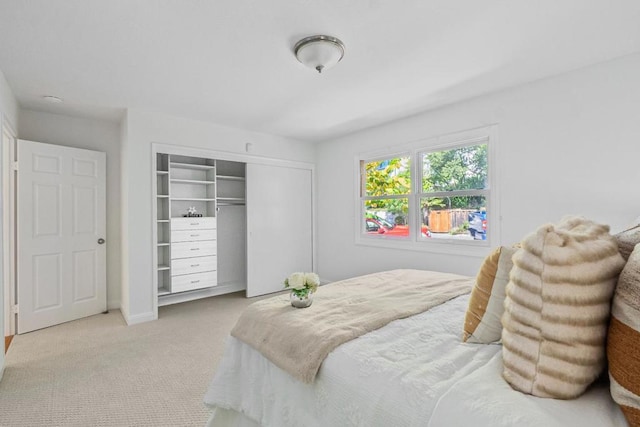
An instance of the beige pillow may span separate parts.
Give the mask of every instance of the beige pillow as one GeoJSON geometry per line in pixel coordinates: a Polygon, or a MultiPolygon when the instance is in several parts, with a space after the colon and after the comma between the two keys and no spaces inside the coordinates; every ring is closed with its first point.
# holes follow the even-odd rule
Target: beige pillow
{"type": "Polygon", "coordinates": [[[578,217],[566,217],[557,225],[545,225],[524,239],[521,249],[513,257],[514,264],[506,291],[502,338],[504,370],[503,377],[515,389],[534,396],[567,399],[578,397],[601,373],[605,364],[605,341],[611,301],[618,275],[625,263],[619,252],[615,239],[609,235],[609,227],[578,217]]]}
{"type": "Polygon", "coordinates": [[[501,319],[504,309],[505,288],[509,280],[509,273],[513,265],[511,258],[517,249],[506,247],[497,247],[484,261],[479,271],[469,302],[468,308],[465,317],[463,337],[463,342],[486,344],[496,342],[501,339],[502,328],[501,319]]]}
{"type": "Polygon", "coordinates": [[[620,275],[613,300],[611,318],[607,343],[607,353],[612,397],[620,406],[630,426],[640,426],[640,245],[637,245],[620,275]]]}
{"type": "Polygon", "coordinates": [[[630,255],[634,248],[640,241],[640,225],[637,225],[631,228],[614,235],[617,241],[621,255],[623,256],[625,260],[628,260],[630,255]]]}

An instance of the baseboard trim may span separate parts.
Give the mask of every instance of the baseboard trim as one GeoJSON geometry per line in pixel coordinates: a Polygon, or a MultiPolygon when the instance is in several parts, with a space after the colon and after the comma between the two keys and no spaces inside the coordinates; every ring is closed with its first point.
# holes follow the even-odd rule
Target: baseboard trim
{"type": "Polygon", "coordinates": [[[156,320],[155,316],[154,316],[153,312],[144,313],[133,315],[129,315],[125,314],[125,311],[121,310],[121,313],[124,319],[128,326],[146,322],[156,320]]]}

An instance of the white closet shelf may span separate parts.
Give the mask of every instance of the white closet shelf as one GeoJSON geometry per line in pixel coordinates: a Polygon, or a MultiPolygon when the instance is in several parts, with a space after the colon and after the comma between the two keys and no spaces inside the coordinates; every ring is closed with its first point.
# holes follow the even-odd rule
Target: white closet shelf
{"type": "Polygon", "coordinates": [[[223,202],[245,202],[245,198],[239,197],[218,197],[217,200],[223,202]]]}
{"type": "Polygon", "coordinates": [[[157,173],[159,175],[168,175],[169,172],[167,171],[158,170],[157,173]]]}
{"type": "Polygon", "coordinates": [[[162,288],[158,288],[158,296],[167,295],[171,293],[169,290],[163,287],[162,288]]]}
{"type": "Polygon", "coordinates": [[[170,162],[170,167],[177,168],[189,169],[200,170],[210,170],[215,169],[215,166],[211,165],[202,165],[196,164],[182,163],[172,162],[171,164],[170,162]]]}
{"type": "Polygon", "coordinates": [[[168,265],[162,264],[158,264],[158,271],[170,270],[170,266],[168,265]]]}
{"type": "Polygon", "coordinates": [[[169,198],[169,195],[158,194],[157,197],[160,198],[169,198]]]}
{"type": "Polygon", "coordinates": [[[194,180],[185,179],[171,179],[170,181],[173,183],[180,183],[199,184],[207,185],[210,184],[215,184],[215,181],[194,180]]]}
{"type": "Polygon", "coordinates": [[[216,179],[220,180],[239,181],[245,181],[245,177],[241,176],[220,175],[219,175],[218,176],[217,174],[216,179]]]}
{"type": "Polygon", "coordinates": [[[156,221],[159,223],[169,223],[169,220],[168,219],[164,220],[166,219],[160,219],[156,221]]]}
{"type": "Polygon", "coordinates": [[[158,246],[168,246],[171,244],[169,243],[165,243],[161,242],[156,245],[158,246]]]}
{"type": "Polygon", "coordinates": [[[206,202],[213,201],[217,200],[214,198],[171,198],[172,201],[204,201],[206,202]]]}

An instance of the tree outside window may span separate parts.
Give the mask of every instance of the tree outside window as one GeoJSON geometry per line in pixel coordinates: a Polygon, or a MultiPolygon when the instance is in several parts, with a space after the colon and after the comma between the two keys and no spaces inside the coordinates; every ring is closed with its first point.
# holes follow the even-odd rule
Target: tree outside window
{"type": "Polygon", "coordinates": [[[394,224],[406,225],[406,218],[408,214],[409,205],[407,196],[411,193],[411,181],[410,158],[406,156],[368,162],[364,164],[365,174],[364,190],[367,198],[365,203],[366,217],[386,220],[394,224]]]}

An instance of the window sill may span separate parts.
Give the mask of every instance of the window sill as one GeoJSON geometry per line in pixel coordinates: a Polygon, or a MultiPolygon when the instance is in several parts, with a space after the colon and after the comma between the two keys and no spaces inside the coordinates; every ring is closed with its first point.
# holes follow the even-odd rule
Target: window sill
{"type": "Polygon", "coordinates": [[[418,241],[414,241],[409,239],[386,237],[379,237],[357,236],[355,242],[356,245],[363,246],[424,252],[441,254],[454,255],[482,258],[486,257],[489,252],[491,245],[490,240],[482,241],[458,241],[446,239],[438,240],[425,239],[418,241]]]}

